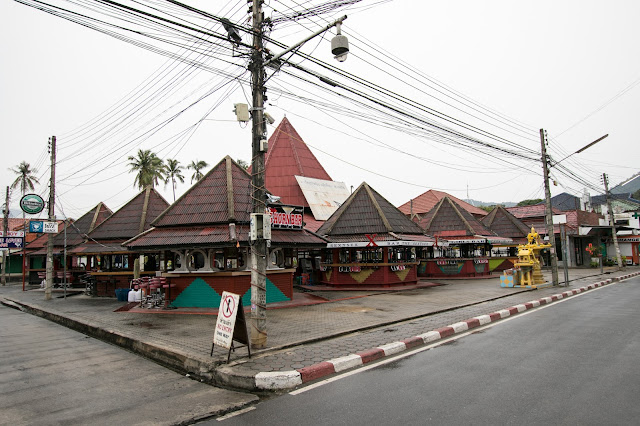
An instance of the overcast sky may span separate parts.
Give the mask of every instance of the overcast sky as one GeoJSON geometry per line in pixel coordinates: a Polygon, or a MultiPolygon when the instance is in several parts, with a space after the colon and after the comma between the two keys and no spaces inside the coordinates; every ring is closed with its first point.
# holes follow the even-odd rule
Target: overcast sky
{"type": "MultiPolygon", "coordinates": [[[[590,186],[593,196],[605,171],[614,185],[640,171],[637,112],[640,108],[640,58],[638,54],[640,1],[456,1],[364,0],[350,8],[274,27],[271,38],[290,45],[312,33],[327,21],[347,13],[342,30],[352,43],[349,60],[339,64],[330,55],[330,40],[335,30],[306,44],[302,50],[353,75],[367,80],[439,114],[434,125],[451,127],[447,117],[484,132],[484,136],[455,128],[479,140],[504,148],[493,136],[512,143],[529,157],[540,150],[539,128],[548,130],[551,156],[556,162],[606,133],[610,137],[561,163],[590,186]],[[410,65],[415,74],[405,73],[410,65]]],[[[225,156],[251,161],[250,128],[234,121],[233,103],[246,102],[251,90],[242,76],[242,60],[218,49],[214,72],[177,61],[19,3],[0,2],[0,55],[0,122],[3,140],[0,167],[1,193],[16,178],[8,169],[25,160],[38,169],[40,183],[35,192],[46,197],[48,178],[47,138],[56,135],[59,146],[57,215],[77,218],[102,200],[114,211],[136,195],[133,174],[128,173],[127,158],[139,149],[151,149],[163,158],[176,158],[185,165],[196,159],[215,165],[225,156]],[[142,107],[140,87],[148,87],[162,79],[164,86],[145,93],[151,98],[142,107]],[[206,93],[210,94],[166,125],[156,127],[206,93]],[[136,105],[126,112],[122,102],[136,105]]],[[[345,92],[319,83],[323,89],[286,74],[284,70],[270,79],[267,110],[278,122],[286,115],[332,178],[355,188],[364,181],[397,206],[430,189],[443,190],[461,198],[501,202],[543,197],[541,163],[501,154],[493,155],[459,147],[457,143],[411,131],[371,107],[341,101],[345,92]]],[[[244,25],[246,1],[184,1],[189,4],[244,25]]],[[[299,7],[329,2],[268,1],[265,15],[275,17],[299,7]]],[[[581,193],[585,186],[556,171],[552,175],[558,184],[551,193],[581,193]]],[[[190,187],[191,170],[184,170],[186,182],[177,186],[177,197],[190,187]]],[[[82,1],[45,0],[65,8],[82,1]]],[[[158,188],[169,202],[174,201],[170,186],[158,188]]],[[[20,195],[17,191],[10,204],[16,213],[20,195]]],[[[155,0],[155,6],[169,8],[162,0],[155,0]]],[[[291,57],[305,67],[310,62],[291,57]]],[[[275,53],[282,48],[266,45],[275,53]]]]}

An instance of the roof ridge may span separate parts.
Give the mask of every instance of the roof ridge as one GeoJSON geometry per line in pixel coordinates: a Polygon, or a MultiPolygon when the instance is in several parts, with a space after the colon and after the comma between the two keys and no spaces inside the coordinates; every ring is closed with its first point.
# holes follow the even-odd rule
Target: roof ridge
{"type": "Polygon", "coordinates": [[[392,232],[393,230],[388,220],[381,207],[373,195],[372,190],[369,185],[365,182],[363,184],[366,191],[374,206],[378,212],[382,221],[388,232],[392,232]]]}

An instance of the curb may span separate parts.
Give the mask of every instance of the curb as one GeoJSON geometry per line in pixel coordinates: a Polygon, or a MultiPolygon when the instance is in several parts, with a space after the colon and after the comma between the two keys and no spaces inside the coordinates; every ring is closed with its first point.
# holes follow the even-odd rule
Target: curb
{"type": "Polygon", "coordinates": [[[609,284],[615,281],[621,281],[639,275],[640,271],[615,277],[586,286],[510,307],[496,312],[471,318],[454,324],[424,333],[404,340],[383,345],[364,351],[341,357],[332,359],[295,370],[276,372],[262,372],[255,374],[253,378],[254,384],[253,389],[263,391],[280,391],[289,390],[306,383],[355,367],[445,338],[543,305],[547,305],[562,299],[609,284]]]}

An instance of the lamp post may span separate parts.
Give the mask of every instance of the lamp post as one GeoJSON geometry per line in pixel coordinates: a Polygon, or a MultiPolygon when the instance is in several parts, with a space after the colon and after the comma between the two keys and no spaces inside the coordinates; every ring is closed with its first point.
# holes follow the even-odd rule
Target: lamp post
{"type": "MultiPolygon", "coordinates": [[[[557,253],[553,221],[552,207],[549,183],[549,169],[575,154],[580,153],[609,136],[607,134],[599,138],[560,160],[552,164],[546,150],[546,146],[548,143],[547,133],[544,129],[540,129],[541,148],[544,178],[545,194],[545,220],[547,232],[551,244],[550,253],[552,273],[552,284],[557,287],[558,281],[557,253]]],[[[565,269],[567,264],[566,252],[564,258],[565,269]]],[[[569,273],[565,270],[565,282],[569,273]]]]}
{"type": "MultiPolygon", "coordinates": [[[[264,103],[266,99],[265,74],[265,66],[279,60],[282,56],[300,46],[314,37],[323,33],[334,26],[338,27],[338,35],[332,39],[332,53],[339,62],[345,61],[349,50],[347,38],[341,34],[340,27],[346,16],[325,27],[298,43],[273,57],[266,59],[263,43],[263,17],[262,6],[263,0],[249,0],[252,4],[251,8],[252,16],[252,33],[253,39],[249,67],[251,74],[252,96],[253,105],[251,109],[252,123],[252,159],[251,163],[252,183],[252,218],[252,226],[268,224],[269,217],[266,211],[265,167],[264,156],[267,146],[267,133],[264,108],[264,103]]],[[[251,296],[250,339],[252,348],[266,348],[267,340],[266,293],[266,271],[269,242],[262,232],[258,231],[251,247],[251,296]]],[[[230,33],[230,37],[237,41],[238,36],[234,37],[229,30],[234,29],[228,22],[225,28],[230,33]]]]}

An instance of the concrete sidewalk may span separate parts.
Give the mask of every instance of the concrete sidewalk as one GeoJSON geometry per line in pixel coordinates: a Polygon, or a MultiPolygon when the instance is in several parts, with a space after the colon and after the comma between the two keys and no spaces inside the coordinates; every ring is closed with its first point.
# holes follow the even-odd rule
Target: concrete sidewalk
{"type": "MultiPolygon", "coordinates": [[[[628,267],[621,271],[606,267],[604,276],[598,269],[570,269],[570,285],[532,290],[499,287],[499,278],[476,280],[435,280],[444,285],[396,292],[312,292],[326,303],[299,306],[295,304],[267,311],[268,327],[268,345],[266,349],[252,351],[252,359],[247,358],[247,348],[239,348],[231,356],[231,363],[226,365],[227,351],[219,348],[210,356],[216,316],[206,311],[195,313],[185,310],[133,312],[114,312],[125,304],[113,298],[92,298],[84,295],[62,296],[62,292],[55,291],[52,300],[44,301],[44,291],[36,288],[23,292],[21,285],[0,286],[0,298],[3,303],[56,322],[91,336],[121,346],[177,371],[214,384],[251,391],[269,391],[289,389],[298,385],[458,332],[589,289],[588,285],[604,283],[640,274],[640,267],[628,267]]],[[[545,272],[545,277],[550,280],[550,273],[545,272]]]]}

